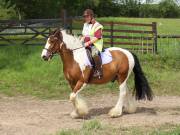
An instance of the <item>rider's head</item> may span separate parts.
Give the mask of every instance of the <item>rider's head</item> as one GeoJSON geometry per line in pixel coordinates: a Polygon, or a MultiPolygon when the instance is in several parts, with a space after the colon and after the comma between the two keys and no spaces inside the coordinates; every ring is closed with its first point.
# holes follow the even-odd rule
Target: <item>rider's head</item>
{"type": "Polygon", "coordinates": [[[89,9],[86,9],[83,14],[84,19],[86,23],[90,23],[94,18],[94,14],[93,10],[89,9]]]}

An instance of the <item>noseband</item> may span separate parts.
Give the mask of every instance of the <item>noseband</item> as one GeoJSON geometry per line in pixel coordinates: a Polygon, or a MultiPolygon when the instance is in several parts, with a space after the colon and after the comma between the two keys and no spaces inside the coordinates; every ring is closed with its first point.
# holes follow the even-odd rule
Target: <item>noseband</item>
{"type": "MultiPolygon", "coordinates": [[[[49,52],[52,57],[56,52],[54,52],[54,53],[50,51],[50,50],[44,47],[44,48],[42,49],[47,50],[48,54],[49,52]]],[[[60,49],[61,49],[63,44],[64,44],[63,40],[60,45],[60,49]]]]}

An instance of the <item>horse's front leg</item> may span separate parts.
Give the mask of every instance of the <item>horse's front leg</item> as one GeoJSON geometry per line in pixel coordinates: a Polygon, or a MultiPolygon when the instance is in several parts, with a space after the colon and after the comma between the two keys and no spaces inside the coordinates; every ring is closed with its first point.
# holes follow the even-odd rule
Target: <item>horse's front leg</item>
{"type": "Polygon", "coordinates": [[[88,113],[88,108],[86,102],[80,97],[79,93],[86,85],[87,84],[81,81],[78,81],[75,86],[72,93],[70,95],[70,100],[73,104],[75,108],[75,110],[71,113],[71,117],[73,118],[77,118],[86,116],[88,113]]]}

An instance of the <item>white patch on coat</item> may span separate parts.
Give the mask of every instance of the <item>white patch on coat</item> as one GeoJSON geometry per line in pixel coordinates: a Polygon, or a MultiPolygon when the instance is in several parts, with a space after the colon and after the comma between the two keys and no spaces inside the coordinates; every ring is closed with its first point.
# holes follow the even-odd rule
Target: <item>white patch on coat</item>
{"type": "Polygon", "coordinates": [[[133,69],[135,64],[134,58],[132,54],[130,54],[132,53],[128,51],[128,50],[116,47],[112,47],[108,49],[111,51],[116,50],[118,50],[122,52],[127,56],[129,64],[129,69],[127,79],[129,76],[129,75],[133,69]]]}
{"type": "Polygon", "coordinates": [[[86,67],[85,63],[86,63],[84,58],[88,56],[87,55],[85,47],[84,47],[83,46],[81,41],[80,41],[78,37],[67,34],[66,31],[61,31],[63,36],[63,40],[66,45],[67,48],[71,50],[73,50],[73,54],[74,58],[74,60],[78,63],[82,73],[83,73],[83,69],[84,71],[86,67]],[[83,47],[84,48],[82,48],[79,47],[83,47]],[[75,50],[73,49],[77,49],[77,50],[75,50]],[[76,48],[80,48],[80,49],[79,49],[76,48]]]}
{"type": "Polygon", "coordinates": [[[64,30],[62,31],[61,31],[63,38],[64,43],[65,43],[67,48],[71,50],[81,47],[83,47],[82,43],[77,36],[72,36],[74,35],[67,34],[65,30],[64,30]]]}
{"type": "Polygon", "coordinates": [[[70,101],[73,101],[81,90],[85,89],[84,88],[87,84],[85,82],[79,90],[78,89],[76,93],[74,92],[73,91],[70,95],[70,101]]]}
{"type": "MultiPolygon", "coordinates": [[[[128,75],[127,76],[123,83],[119,86],[120,91],[119,96],[118,102],[117,103],[115,107],[111,110],[109,114],[110,114],[111,117],[116,117],[122,115],[122,111],[123,105],[127,105],[128,103],[129,101],[129,103],[129,106],[128,111],[134,112],[136,108],[136,107],[133,106],[134,104],[128,96],[127,93],[128,95],[127,88],[127,82],[126,82],[129,77],[129,76],[133,69],[135,64],[134,58],[132,54],[127,50],[121,48],[113,47],[108,49],[112,51],[114,50],[118,50],[122,52],[127,56],[129,65],[128,75]],[[129,98],[130,99],[125,99],[125,98],[129,98]],[[130,101],[131,101],[130,103],[129,100],[130,101]]],[[[132,95],[131,98],[133,98],[132,95]]]]}
{"type": "Polygon", "coordinates": [[[76,93],[72,92],[70,95],[70,101],[72,101],[74,106],[76,109],[74,110],[76,110],[78,114],[74,113],[70,115],[72,116],[74,114],[78,115],[83,116],[87,115],[89,110],[88,111],[88,107],[86,103],[83,99],[79,94],[80,91],[81,93],[81,89],[82,91],[87,84],[85,82],[82,86],[76,93]]]}
{"type": "Polygon", "coordinates": [[[47,48],[48,50],[50,46],[49,41],[49,37],[46,42],[46,44],[44,48],[46,49],[43,49],[41,56],[41,57],[46,56],[47,58],[48,53],[47,48]]]}

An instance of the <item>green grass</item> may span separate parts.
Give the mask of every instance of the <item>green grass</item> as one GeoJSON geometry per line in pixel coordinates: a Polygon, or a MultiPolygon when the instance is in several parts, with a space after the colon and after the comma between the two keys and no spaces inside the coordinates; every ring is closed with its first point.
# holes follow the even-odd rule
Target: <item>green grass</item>
{"type": "Polygon", "coordinates": [[[65,81],[62,72],[62,66],[58,57],[55,57],[53,61],[49,62],[45,62],[41,60],[40,56],[42,48],[42,47],[31,47],[20,45],[21,46],[1,47],[0,60],[1,65],[0,66],[0,77],[1,75],[0,84],[0,93],[2,93],[10,96],[21,95],[28,95],[42,97],[46,98],[57,97],[61,98],[63,94],[68,92],[68,86],[65,81]]]}
{"type": "MultiPolygon", "coordinates": [[[[37,46],[28,46],[18,45],[16,46],[12,46],[0,47],[0,93],[10,96],[15,96],[22,95],[33,96],[47,99],[52,98],[60,99],[61,98],[68,98],[69,94],[71,90],[64,77],[62,69],[62,63],[59,56],[54,56],[51,62],[44,62],[40,57],[41,52],[43,47],[37,46]]],[[[149,81],[152,88],[156,95],[180,95],[180,80],[176,78],[180,78],[180,57],[175,55],[176,56],[165,56],[147,54],[145,55],[138,54],[139,58],[144,71],[149,81]]],[[[118,93],[118,87],[117,83],[109,83],[104,85],[95,85],[89,86],[82,92],[88,95],[92,95],[100,93],[118,93]]],[[[131,77],[129,82],[130,86],[130,89],[133,89],[134,85],[133,77],[131,77]]]]}
{"type": "Polygon", "coordinates": [[[157,18],[134,18],[118,17],[105,17],[103,18],[98,18],[99,21],[116,21],[127,22],[142,23],[148,23],[157,22],[157,26],[158,34],[172,34],[177,35],[175,34],[179,35],[180,33],[180,29],[178,29],[180,26],[180,19],[173,19],[157,18]]]}
{"type": "Polygon", "coordinates": [[[146,127],[121,127],[117,128],[113,127],[110,125],[106,125],[102,124],[97,120],[91,120],[89,121],[85,121],[81,129],[72,129],[62,130],[60,131],[56,134],[54,135],[179,135],[180,131],[180,125],[175,125],[167,124],[155,127],[151,127],[151,125],[146,127]]]}
{"type": "MultiPolygon", "coordinates": [[[[167,34],[179,35],[180,33],[180,28],[179,30],[180,26],[180,19],[173,19],[157,18],[138,18],[116,17],[100,17],[102,18],[97,18],[97,20],[101,22],[102,21],[106,21],[110,22],[108,21],[119,22],[124,22],[141,23],[149,23],[151,24],[153,22],[157,22],[157,28],[158,34],[164,34],[169,35],[167,34]]],[[[73,25],[73,27],[75,27],[82,28],[83,26],[79,24],[79,23],[75,21],[73,25]]],[[[122,30],[122,25],[121,28],[122,30]]]]}

